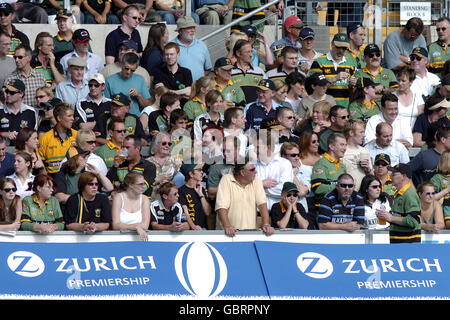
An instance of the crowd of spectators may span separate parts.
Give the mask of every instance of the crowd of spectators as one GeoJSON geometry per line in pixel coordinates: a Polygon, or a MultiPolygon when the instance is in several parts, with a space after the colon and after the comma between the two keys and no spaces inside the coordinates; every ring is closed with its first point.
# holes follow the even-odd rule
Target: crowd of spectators
{"type": "Polygon", "coordinates": [[[49,6],[0,3],[0,80],[3,86],[0,111],[0,229],[51,233],[57,230],[71,230],[92,233],[105,230],[133,230],[145,241],[154,230],[223,230],[230,237],[238,231],[261,228],[267,236],[277,229],[293,228],[317,230],[389,229],[391,242],[419,242],[422,229],[435,232],[450,227],[450,70],[446,49],[450,41],[450,20],[442,17],[436,22],[438,41],[427,45],[423,34],[424,27],[420,18],[411,18],[406,25],[388,35],[382,51],[376,44],[365,44],[365,29],[361,23],[353,23],[332,37],[329,52],[315,51],[315,32],[295,16],[285,17],[283,26],[286,37],[269,45],[261,32],[249,24],[234,32],[227,45],[229,54],[212,62],[206,44],[195,37],[197,24],[225,23],[232,20],[233,2],[198,1],[191,16],[184,16],[185,1],[146,1],[145,5],[127,4],[120,0],[99,2],[79,1],[82,23],[115,23],[120,25],[105,36],[105,57],[91,51],[91,34],[83,26],[73,31],[74,13],[61,8],[51,1],[49,6]],[[30,39],[12,24],[28,16],[32,9],[44,16],[54,15],[58,28],[56,36],[44,31],[36,36],[34,50],[30,46],[30,39]],[[162,20],[177,25],[175,38],[170,40],[166,23],[151,24],[146,42],[136,28],[140,22],[157,22],[162,20]],[[410,147],[422,148],[411,160],[410,147]],[[264,46],[255,47],[255,38],[264,46]]]}

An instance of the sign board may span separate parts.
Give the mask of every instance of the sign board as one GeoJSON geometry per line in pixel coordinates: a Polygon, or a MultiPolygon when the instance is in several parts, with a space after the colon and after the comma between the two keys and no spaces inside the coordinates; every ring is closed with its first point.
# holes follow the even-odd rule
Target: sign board
{"type": "Polygon", "coordinates": [[[431,25],[431,2],[400,2],[400,24],[405,25],[409,19],[414,17],[418,17],[422,19],[424,25],[431,25]]]}

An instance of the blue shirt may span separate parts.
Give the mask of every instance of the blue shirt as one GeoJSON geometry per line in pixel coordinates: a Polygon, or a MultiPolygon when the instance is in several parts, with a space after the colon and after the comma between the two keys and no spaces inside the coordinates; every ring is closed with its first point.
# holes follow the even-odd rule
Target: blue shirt
{"type": "Polygon", "coordinates": [[[1,161],[0,174],[0,178],[1,178],[14,174],[15,171],[14,166],[14,155],[13,155],[10,153],[6,152],[6,153],[5,157],[3,161],[1,161]]]}
{"type": "Polygon", "coordinates": [[[118,56],[118,50],[120,43],[124,40],[131,40],[135,41],[138,45],[138,53],[143,51],[143,49],[140,35],[137,29],[132,30],[131,38],[129,35],[122,31],[121,26],[118,26],[115,30],[111,31],[107,36],[105,40],[105,57],[111,56],[115,57],[115,62],[117,62],[118,56]]]}
{"type": "Polygon", "coordinates": [[[197,80],[205,75],[205,70],[209,70],[212,69],[212,65],[209,51],[206,45],[201,41],[197,39],[194,39],[191,44],[187,47],[179,41],[178,37],[170,42],[174,42],[178,44],[180,48],[180,56],[178,60],[178,64],[183,67],[191,70],[193,81],[197,80]]]}
{"type": "MultiPolygon", "coordinates": [[[[134,88],[141,94],[144,99],[150,99],[150,94],[144,78],[143,76],[133,73],[130,78],[126,79],[121,76],[120,72],[110,76],[106,78],[106,86],[104,92],[105,97],[110,98],[115,94],[122,93],[127,96],[130,89],[134,88]]],[[[130,109],[128,112],[139,117],[141,113],[140,108],[138,101],[136,97],[130,97],[132,104],[130,109]]]]}
{"type": "Polygon", "coordinates": [[[89,89],[87,81],[83,81],[83,83],[80,89],[74,86],[71,80],[67,80],[60,83],[56,86],[55,97],[60,99],[65,102],[72,104],[74,110],[77,103],[86,97],[89,93],[89,89]]]}
{"type": "Polygon", "coordinates": [[[252,129],[259,130],[261,124],[263,120],[268,118],[275,119],[276,117],[276,104],[272,99],[272,107],[268,113],[265,108],[265,107],[260,104],[258,99],[255,102],[248,105],[245,112],[246,122],[245,130],[252,129]]]}
{"type": "Polygon", "coordinates": [[[230,0],[196,0],[196,8],[201,8],[202,6],[209,5],[227,5],[229,1],[230,0]]]}
{"type": "Polygon", "coordinates": [[[140,65],[148,71],[148,72],[151,76],[155,76],[156,71],[164,64],[165,64],[165,59],[162,52],[160,50],[156,45],[155,47],[153,47],[147,52],[142,56],[140,65]]]}

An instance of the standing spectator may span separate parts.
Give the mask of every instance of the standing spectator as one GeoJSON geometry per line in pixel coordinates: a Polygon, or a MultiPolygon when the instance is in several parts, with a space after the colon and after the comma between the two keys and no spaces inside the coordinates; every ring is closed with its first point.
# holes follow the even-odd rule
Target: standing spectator
{"type": "Polygon", "coordinates": [[[142,109],[150,104],[150,95],[148,87],[143,76],[136,74],[139,62],[139,58],[137,54],[131,52],[126,54],[122,57],[121,66],[121,71],[106,78],[106,87],[104,93],[105,97],[112,99],[116,94],[120,93],[130,98],[132,103],[129,113],[139,117],[142,109]]]}
{"type": "Polygon", "coordinates": [[[199,17],[202,24],[209,25],[226,25],[232,21],[233,9],[234,0],[196,0],[196,8],[195,12],[199,17]]]}
{"type": "Polygon", "coordinates": [[[421,19],[417,17],[413,17],[408,20],[405,26],[390,33],[386,38],[383,45],[384,58],[383,62],[383,66],[395,72],[410,63],[410,55],[413,51],[414,48],[421,47],[426,48],[426,42],[422,33],[424,29],[424,25],[421,19]]]}
{"type": "Polygon", "coordinates": [[[360,120],[355,120],[351,119],[344,125],[344,135],[347,141],[347,148],[342,160],[346,167],[349,174],[353,177],[355,185],[355,191],[359,192],[362,179],[368,174],[372,173],[373,169],[369,151],[364,147],[362,145],[365,133],[364,128],[364,123],[360,120]]]}
{"type": "Polygon", "coordinates": [[[192,73],[192,78],[194,82],[201,77],[209,74],[212,68],[212,63],[211,63],[209,50],[204,42],[195,38],[196,29],[198,22],[195,22],[193,18],[185,16],[178,19],[177,24],[177,28],[178,36],[171,42],[175,42],[180,47],[180,54],[178,62],[182,67],[190,69],[192,73]]]}
{"type": "Polygon", "coordinates": [[[50,175],[40,174],[33,180],[33,195],[25,197],[23,200],[23,210],[21,220],[21,230],[28,231],[40,232],[45,234],[49,234],[59,230],[64,230],[64,221],[62,212],[58,200],[52,195],[53,191],[56,186],[53,179],[50,175]],[[40,212],[40,214],[33,214],[36,212],[40,212]]]}
{"type": "Polygon", "coordinates": [[[89,91],[88,83],[84,78],[85,69],[87,65],[85,60],[81,58],[77,57],[72,57],[67,61],[69,78],[68,79],[58,84],[55,91],[55,97],[72,105],[72,109],[75,109],[76,105],[83,99],[88,95],[89,91]]]}
{"type": "Polygon", "coordinates": [[[36,89],[47,85],[44,77],[41,73],[37,71],[32,68],[30,63],[32,58],[32,51],[30,47],[24,45],[20,45],[15,48],[13,59],[14,58],[16,65],[16,70],[14,71],[6,78],[5,83],[8,83],[12,80],[16,79],[20,80],[24,83],[25,87],[24,95],[23,100],[26,105],[33,107],[36,105],[35,95],[36,89]]]}
{"type": "Polygon", "coordinates": [[[410,167],[406,164],[398,164],[393,168],[392,175],[392,182],[397,191],[394,196],[394,202],[392,208],[392,213],[385,210],[379,210],[377,214],[379,219],[383,219],[390,223],[389,234],[391,243],[421,243],[421,227],[420,220],[421,210],[420,199],[416,192],[412,186],[410,181],[412,174],[410,167]]]}
{"type": "Polygon", "coordinates": [[[347,34],[349,41],[349,47],[345,54],[346,58],[350,60],[354,59],[354,65],[356,70],[364,68],[365,64],[363,60],[363,55],[360,54],[363,52],[365,46],[364,44],[366,36],[366,30],[364,25],[360,22],[356,22],[347,26],[347,34]]]}
{"type": "Polygon", "coordinates": [[[247,159],[242,163],[237,163],[234,168],[232,173],[224,175],[220,181],[217,192],[215,208],[222,228],[224,229],[226,235],[232,237],[235,235],[237,230],[254,229],[258,228],[257,221],[257,209],[259,210],[262,220],[262,230],[266,235],[270,235],[274,233],[274,229],[270,226],[269,219],[269,213],[267,207],[267,201],[262,182],[256,175],[256,169],[255,165],[247,159]]]}
{"type": "Polygon", "coordinates": [[[243,33],[247,35],[247,40],[251,43],[252,47],[252,64],[259,66],[261,62],[266,68],[274,66],[274,61],[271,50],[268,43],[265,39],[264,35],[253,26],[251,25],[246,25],[240,27],[239,33],[243,33]],[[264,51],[259,49],[261,43],[264,47],[264,51]]]}
{"type": "Polygon", "coordinates": [[[433,73],[438,75],[443,70],[445,62],[450,59],[450,56],[446,49],[450,44],[450,19],[444,16],[439,18],[436,23],[437,40],[429,45],[428,49],[430,58],[429,71],[433,73]]]}
{"type": "Polygon", "coordinates": [[[203,178],[202,164],[183,164],[180,169],[180,172],[185,176],[185,184],[179,188],[179,202],[183,209],[186,216],[190,216],[192,223],[191,229],[197,230],[206,229],[207,227],[206,218],[210,215],[212,210],[207,198],[206,197],[206,190],[200,184],[203,178]]]}
{"type": "Polygon", "coordinates": [[[235,83],[239,84],[245,95],[245,100],[249,103],[256,100],[257,96],[256,94],[255,83],[257,83],[263,79],[267,79],[267,78],[263,70],[257,66],[252,65],[252,48],[250,42],[241,39],[236,42],[233,49],[233,53],[237,60],[232,71],[231,80],[235,83]]]}
{"type": "Polygon", "coordinates": [[[54,43],[54,48],[55,60],[59,62],[62,57],[67,54],[74,50],[72,39],[73,32],[74,18],[71,12],[65,9],[60,9],[56,14],[55,18],[58,30],[57,34],[53,37],[54,43]]]}
{"type": "Polygon", "coordinates": [[[434,89],[440,84],[440,77],[428,71],[427,67],[429,64],[428,51],[423,47],[416,47],[410,55],[410,65],[414,70],[416,74],[416,78],[411,86],[412,90],[423,96],[423,100],[424,99],[433,93],[434,89]]]}
{"type": "MultiPolygon", "coordinates": [[[[3,70],[0,74],[0,85],[3,85],[5,81],[9,74],[13,72],[16,68],[15,62],[13,58],[9,56],[10,49],[12,41],[10,35],[1,30],[0,31],[0,70],[3,70]]],[[[2,18],[1,16],[2,14],[0,9],[0,21],[2,18]]],[[[2,96],[0,93],[0,97],[2,96]]]]}
{"type": "Polygon", "coordinates": [[[274,58],[276,61],[280,58],[282,49],[286,46],[290,46],[298,49],[302,47],[299,41],[298,42],[300,32],[304,26],[303,22],[295,15],[285,18],[283,26],[285,32],[285,36],[281,39],[271,44],[270,48],[271,48],[274,58]]]}
{"type": "Polygon", "coordinates": [[[10,36],[11,42],[9,54],[13,55],[17,46],[21,45],[21,44],[29,46],[30,44],[28,36],[24,33],[16,29],[12,22],[14,18],[15,14],[13,7],[9,3],[0,3],[0,29],[8,35],[10,36]]]}
{"type": "Polygon", "coordinates": [[[109,136],[110,137],[106,139],[106,143],[99,147],[94,151],[96,155],[100,156],[104,161],[108,170],[113,166],[114,162],[115,155],[122,150],[122,146],[124,141],[126,131],[124,119],[113,118],[108,122],[107,128],[109,136]]]}
{"type": "Polygon", "coordinates": [[[147,186],[144,176],[135,172],[129,172],[123,179],[123,191],[114,194],[112,204],[112,230],[128,230],[137,232],[140,240],[147,241],[148,237],[147,230],[149,229],[150,219],[150,203],[148,198],[142,195],[147,186]]]}
{"type": "Polygon", "coordinates": [[[311,66],[310,74],[317,72],[322,72],[330,83],[327,92],[329,95],[333,96],[337,104],[348,108],[349,98],[349,87],[355,85],[356,79],[353,75],[356,70],[353,64],[353,60],[349,60],[344,56],[345,52],[349,46],[348,38],[346,34],[336,34],[333,38],[330,51],[325,55],[318,57],[311,66]]]}
{"type": "Polygon", "coordinates": [[[421,214],[420,218],[422,230],[429,231],[438,234],[440,230],[445,229],[443,209],[441,203],[437,200],[435,198],[434,186],[432,182],[427,181],[420,184],[417,188],[417,194],[419,195],[421,208],[421,214]]]}
{"type": "Polygon", "coordinates": [[[62,102],[55,106],[53,112],[56,123],[55,127],[40,136],[39,141],[40,148],[39,149],[39,153],[49,174],[53,174],[58,172],[62,161],[64,159],[69,148],[75,143],[77,131],[72,128],[72,125],[74,120],[73,115],[74,113],[70,104],[62,102]]]}
{"type": "Polygon", "coordinates": [[[300,70],[304,76],[308,75],[310,69],[312,64],[318,57],[322,55],[322,53],[318,52],[314,49],[315,39],[315,34],[314,30],[308,27],[305,27],[301,29],[299,36],[299,40],[302,48],[298,49],[298,57],[299,55],[298,63],[300,70]]]}
{"type": "Polygon", "coordinates": [[[406,147],[398,141],[393,138],[393,131],[392,127],[389,123],[385,122],[380,122],[376,128],[376,139],[372,141],[365,145],[366,149],[369,150],[370,156],[374,162],[376,156],[381,153],[389,155],[393,166],[399,163],[409,163],[409,153],[406,147]]]}
{"type": "Polygon", "coordinates": [[[80,8],[80,24],[120,24],[119,18],[114,14],[112,12],[112,2],[111,0],[99,2],[100,1],[87,1],[77,0],[76,3],[80,8]]]}
{"type": "Polygon", "coordinates": [[[22,200],[16,193],[17,189],[15,183],[12,179],[8,178],[2,178],[0,181],[0,231],[12,231],[19,230],[22,211],[22,200]]]}
{"type": "Polygon", "coordinates": [[[276,119],[276,111],[273,106],[273,98],[275,94],[275,86],[271,80],[261,79],[256,87],[256,91],[257,97],[256,101],[250,104],[246,108],[245,114],[246,120],[246,130],[253,129],[257,131],[260,129],[261,125],[265,119],[276,119]]]}
{"type": "Polygon", "coordinates": [[[99,55],[89,52],[89,44],[92,39],[91,38],[89,32],[85,29],[78,29],[73,32],[72,41],[74,49],[75,50],[65,55],[61,58],[60,62],[63,67],[65,71],[66,77],[70,78],[70,74],[68,71],[68,62],[71,58],[76,57],[82,59],[86,64],[84,75],[84,80],[87,81],[90,75],[101,72],[104,66],[103,59],[99,55]]]}
{"type": "Polygon", "coordinates": [[[46,32],[41,32],[36,36],[35,43],[35,53],[32,58],[30,63],[32,68],[38,71],[43,74],[48,85],[54,89],[57,84],[65,80],[64,71],[62,65],[58,62],[56,60],[54,53],[54,43],[53,38],[50,33],[46,32]]]}
{"type": "Polygon", "coordinates": [[[361,183],[361,187],[359,192],[364,199],[365,207],[365,214],[364,229],[384,229],[389,226],[386,221],[379,220],[376,214],[377,210],[381,209],[385,210],[389,212],[392,206],[392,198],[387,194],[382,191],[382,184],[380,180],[375,176],[371,175],[366,175],[363,179],[361,183]]]}
{"type": "Polygon", "coordinates": [[[123,9],[121,17],[122,24],[108,34],[105,40],[105,60],[106,64],[111,64],[118,61],[119,52],[118,52],[120,43],[124,40],[132,40],[136,42],[138,46],[137,52],[140,54],[143,49],[139,32],[137,29],[141,19],[138,6],[133,5],[128,5],[123,9]]]}
{"type": "Polygon", "coordinates": [[[147,43],[142,56],[140,63],[142,67],[146,69],[150,76],[153,81],[153,79],[157,70],[165,63],[164,52],[164,46],[168,43],[169,37],[169,32],[166,24],[162,23],[158,23],[151,26],[148,33],[147,43]]]}
{"type": "Polygon", "coordinates": [[[328,138],[331,134],[336,133],[343,134],[345,125],[349,119],[349,114],[347,108],[339,105],[336,105],[330,108],[329,116],[330,126],[321,132],[319,134],[320,143],[319,150],[320,153],[327,152],[328,150],[328,138]]]}
{"type": "Polygon", "coordinates": [[[357,230],[359,230],[364,223],[365,217],[365,210],[363,197],[354,190],[354,180],[350,174],[344,173],[339,176],[337,180],[336,188],[324,195],[323,199],[320,202],[318,213],[318,222],[320,230],[343,230],[351,232],[357,230]]]}
{"type": "Polygon", "coordinates": [[[78,179],[78,188],[79,192],[70,196],[66,203],[65,209],[63,213],[66,229],[81,232],[86,232],[89,234],[110,229],[112,219],[111,206],[107,196],[98,192],[99,188],[99,180],[95,174],[90,172],[83,172],[78,179]]]}
{"type": "Polygon", "coordinates": [[[5,83],[5,91],[6,97],[4,105],[0,107],[0,117],[2,125],[0,127],[0,131],[2,136],[9,139],[10,145],[14,145],[18,132],[25,127],[30,127],[37,130],[38,116],[35,109],[25,104],[23,101],[26,89],[24,83],[18,79],[14,79],[5,83]]]}

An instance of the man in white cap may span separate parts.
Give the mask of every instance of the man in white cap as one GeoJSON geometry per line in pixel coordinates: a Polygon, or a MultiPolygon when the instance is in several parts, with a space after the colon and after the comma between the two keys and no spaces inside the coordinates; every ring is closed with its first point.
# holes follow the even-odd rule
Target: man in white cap
{"type": "Polygon", "coordinates": [[[76,130],[83,129],[93,129],[100,114],[110,114],[110,99],[105,97],[103,93],[105,89],[105,79],[101,73],[95,73],[89,77],[88,81],[89,93],[85,98],[78,102],[75,107],[74,122],[74,127],[76,130]]]}
{"type": "Polygon", "coordinates": [[[212,68],[212,62],[211,64],[210,54],[206,45],[203,41],[195,38],[196,29],[197,25],[192,17],[185,16],[178,19],[177,24],[177,28],[178,36],[170,42],[176,42],[180,48],[180,55],[178,62],[180,66],[190,69],[192,74],[192,80],[195,81],[201,77],[208,75],[212,68]]]}
{"type": "Polygon", "coordinates": [[[67,60],[69,79],[58,84],[55,92],[55,96],[63,101],[71,104],[74,109],[76,104],[88,95],[89,91],[88,84],[86,80],[84,80],[84,74],[86,66],[86,61],[78,57],[74,57],[67,60]]]}

